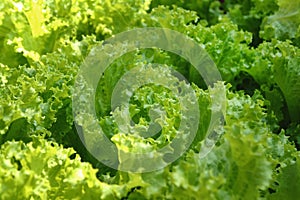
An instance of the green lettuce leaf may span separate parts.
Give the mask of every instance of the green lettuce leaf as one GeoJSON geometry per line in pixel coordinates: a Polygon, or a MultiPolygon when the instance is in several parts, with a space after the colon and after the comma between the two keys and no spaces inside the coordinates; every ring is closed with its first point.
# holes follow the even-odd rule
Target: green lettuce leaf
{"type": "Polygon", "coordinates": [[[294,41],[296,45],[298,45],[299,48],[300,26],[300,10],[299,12],[300,3],[299,1],[295,1],[291,2],[286,0],[278,0],[278,4],[279,8],[273,15],[267,16],[264,20],[262,24],[261,36],[265,39],[270,39],[275,38],[283,41],[288,39],[294,41]]]}
{"type": "Polygon", "coordinates": [[[8,142],[2,145],[0,151],[1,151],[0,158],[1,162],[0,169],[0,183],[1,199],[51,199],[118,199],[126,194],[125,186],[117,185],[111,185],[99,181],[96,176],[96,170],[88,163],[81,162],[80,158],[73,149],[66,149],[54,142],[48,142],[44,140],[38,140],[25,144],[22,142],[8,142]]]}

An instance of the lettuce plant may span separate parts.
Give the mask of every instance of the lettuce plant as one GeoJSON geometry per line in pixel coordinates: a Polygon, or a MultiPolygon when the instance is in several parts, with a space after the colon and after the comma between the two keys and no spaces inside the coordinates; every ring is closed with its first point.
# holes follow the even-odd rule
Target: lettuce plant
{"type": "MultiPolygon", "coordinates": [[[[300,33],[299,1],[275,0],[222,1],[212,0],[195,1],[131,0],[105,0],[101,1],[85,0],[3,0],[0,5],[0,191],[1,199],[249,199],[297,199],[300,195],[300,45],[299,41],[300,33]],[[130,30],[150,27],[167,28],[181,33],[201,46],[214,62],[223,80],[211,86],[207,84],[191,63],[174,53],[157,48],[138,49],[127,53],[114,60],[97,83],[94,108],[98,123],[109,140],[116,146],[117,168],[112,168],[99,161],[85,146],[75,124],[77,118],[73,114],[73,102],[74,86],[81,67],[96,47],[108,46],[107,41],[118,34],[130,30]],[[122,152],[144,152],[156,150],[170,143],[180,133],[179,128],[182,117],[181,107],[189,108],[194,102],[200,115],[195,137],[179,158],[160,169],[143,173],[119,170],[118,166],[128,165],[128,161],[121,156],[122,152]],[[142,68],[159,65],[160,74],[152,73],[159,78],[159,74],[170,75],[173,69],[185,78],[170,79],[185,88],[191,88],[195,96],[195,102],[187,94],[182,106],[170,88],[165,88],[155,84],[146,84],[139,88],[130,96],[128,108],[130,120],[126,121],[124,108],[115,109],[111,100],[119,80],[138,66],[142,68]],[[213,113],[220,108],[213,101],[224,98],[223,93],[227,95],[221,102],[226,109],[221,110],[223,126],[213,130],[213,134],[208,134],[213,113]],[[146,131],[152,125],[158,134],[148,136],[146,131]],[[203,157],[200,149],[210,148],[203,157]],[[124,122],[125,128],[117,125],[120,120],[124,122]]],[[[81,118],[83,127],[88,127],[89,117],[81,118]]]]}

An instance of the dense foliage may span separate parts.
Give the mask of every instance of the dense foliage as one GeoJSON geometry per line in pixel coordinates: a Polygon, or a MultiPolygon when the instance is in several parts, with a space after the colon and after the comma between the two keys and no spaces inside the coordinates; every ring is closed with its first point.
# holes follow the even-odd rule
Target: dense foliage
{"type": "Polygon", "coordinates": [[[140,0],[35,0],[2,0],[0,7],[0,199],[252,199],[297,199],[300,195],[300,17],[300,1],[276,0],[223,0],[194,0],[190,1],[140,0]],[[201,120],[196,137],[189,149],[180,159],[163,169],[143,174],[117,171],[106,167],[91,156],[81,143],[73,122],[72,105],[72,89],[79,67],[92,48],[115,34],[138,27],[162,27],[172,29],[187,35],[200,44],[209,54],[216,64],[224,81],[217,83],[213,88],[207,87],[191,65],[179,56],[157,49],[146,49],[128,53],[116,60],[105,73],[99,84],[96,108],[100,123],[104,131],[119,148],[134,152],[141,149],[156,148],[173,138],[180,119],[176,97],[166,90],[151,84],[141,88],[131,97],[131,115],[137,126],[130,135],[123,134],[115,124],[114,119],[123,115],[117,110],[111,111],[110,101],[113,88],[121,76],[138,64],[157,63],[171,66],[185,76],[192,85],[198,98],[201,120]],[[218,90],[226,90],[226,102],[225,125],[221,131],[222,136],[213,149],[205,158],[200,158],[198,150],[205,135],[212,110],[211,95],[218,95],[218,90]],[[148,114],[150,108],[158,104],[164,106],[169,117],[162,122],[164,125],[160,136],[144,139],[138,136],[143,127],[147,127],[150,122],[148,114]]]}

